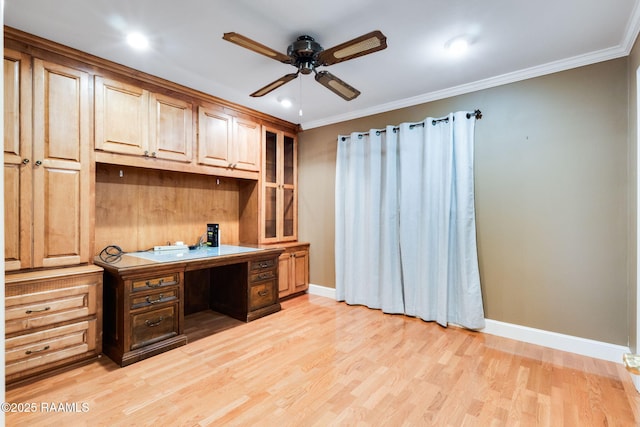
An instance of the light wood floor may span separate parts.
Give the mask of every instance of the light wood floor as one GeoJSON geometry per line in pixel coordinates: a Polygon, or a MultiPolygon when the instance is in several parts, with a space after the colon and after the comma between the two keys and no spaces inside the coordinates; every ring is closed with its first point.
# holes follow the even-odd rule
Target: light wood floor
{"type": "Polygon", "coordinates": [[[330,299],[307,295],[283,302],[283,311],[247,324],[216,315],[200,313],[189,317],[190,344],[121,369],[107,358],[55,376],[7,390],[6,402],[76,402],[89,406],[86,413],[64,413],[6,414],[7,426],[28,425],[143,425],[168,426],[221,425],[252,426],[432,426],[516,426],[632,426],[640,424],[640,398],[622,365],[454,328],[445,328],[413,318],[338,303],[330,299]]]}

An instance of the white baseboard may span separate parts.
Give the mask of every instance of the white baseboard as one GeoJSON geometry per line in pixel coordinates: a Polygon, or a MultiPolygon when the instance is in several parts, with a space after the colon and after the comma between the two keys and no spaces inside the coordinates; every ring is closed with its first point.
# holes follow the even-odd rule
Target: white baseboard
{"type": "Polygon", "coordinates": [[[630,349],[624,346],[572,336],[528,327],[519,325],[502,322],[489,319],[485,319],[486,323],[486,327],[480,330],[481,332],[508,338],[542,346],[618,363],[622,363],[622,358],[624,353],[630,353],[630,349]]]}
{"type": "Polygon", "coordinates": [[[309,286],[308,292],[309,294],[321,296],[330,298],[335,300],[336,298],[336,292],[335,288],[331,288],[323,286],[311,284],[309,286]]]}
{"type": "MultiPolygon", "coordinates": [[[[618,363],[622,363],[622,357],[624,353],[631,353],[628,347],[552,332],[488,319],[486,319],[486,327],[480,330],[480,332],[525,342],[551,348],[618,363]]],[[[335,288],[330,288],[318,285],[310,284],[308,292],[310,294],[331,298],[335,300],[336,296],[335,288]]],[[[640,387],[637,383],[636,387],[640,387]]]]}

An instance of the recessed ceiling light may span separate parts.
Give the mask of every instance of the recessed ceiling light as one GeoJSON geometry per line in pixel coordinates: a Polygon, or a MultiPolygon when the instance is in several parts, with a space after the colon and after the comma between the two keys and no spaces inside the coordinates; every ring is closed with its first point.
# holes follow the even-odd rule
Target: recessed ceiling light
{"type": "Polygon", "coordinates": [[[281,105],[285,108],[288,108],[292,106],[292,102],[288,99],[283,99],[280,101],[281,105]]]}
{"type": "Polygon", "coordinates": [[[470,43],[468,38],[464,36],[457,37],[452,39],[445,44],[445,48],[452,54],[456,56],[462,55],[466,52],[468,48],[470,43]]]}
{"type": "Polygon", "coordinates": [[[136,49],[143,50],[149,47],[149,42],[147,37],[142,34],[138,32],[134,32],[128,34],[126,38],[128,44],[132,47],[136,49]]]}

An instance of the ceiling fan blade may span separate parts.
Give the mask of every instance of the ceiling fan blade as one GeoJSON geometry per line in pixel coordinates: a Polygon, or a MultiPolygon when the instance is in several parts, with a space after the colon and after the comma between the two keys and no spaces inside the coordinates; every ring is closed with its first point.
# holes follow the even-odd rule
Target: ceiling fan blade
{"type": "Polygon", "coordinates": [[[258,90],[249,96],[256,97],[261,97],[285,84],[290,81],[294,79],[298,76],[298,73],[292,73],[286,75],[271,83],[258,90]]]}
{"type": "Polygon", "coordinates": [[[327,71],[321,71],[315,74],[315,80],[335,93],[339,96],[348,101],[354,99],[362,93],[348,84],[327,71]]]}
{"type": "Polygon", "coordinates": [[[318,54],[318,60],[321,65],[330,65],[368,54],[387,48],[386,37],[380,31],[376,30],[331,48],[324,50],[318,54]]]}
{"type": "Polygon", "coordinates": [[[274,50],[264,45],[246,37],[234,32],[223,33],[223,39],[268,57],[284,63],[291,63],[291,58],[284,54],[274,50]]]}

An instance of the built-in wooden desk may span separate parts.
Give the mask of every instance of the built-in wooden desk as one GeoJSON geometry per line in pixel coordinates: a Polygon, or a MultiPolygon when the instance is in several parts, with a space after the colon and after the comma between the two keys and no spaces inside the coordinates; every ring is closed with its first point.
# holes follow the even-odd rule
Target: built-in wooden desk
{"type": "Polygon", "coordinates": [[[185,277],[206,277],[210,289],[208,305],[211,309],[244,321],[249,321],[281,310],[278,295],[278,258],[284,249],[221,245],[217,248],[206,247],[193,250],[158,252],[153,251],[129,253],[108,261],[98,256],[93,261],[105,269],[103,289],[104,293],[103,352],[122,367],[187,343],[187,338],[184,332],[184,303],[185,287],[191,286],[188,280],[185,284],[185,277]],[[209,270],[206,276],[192,275],[188,272],[209,270]]]}

